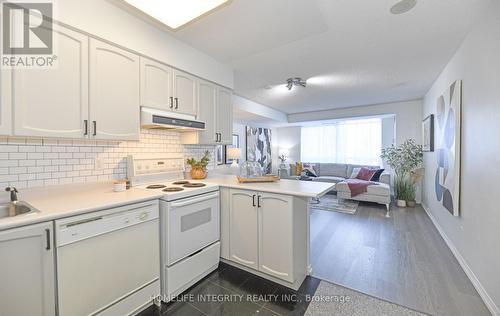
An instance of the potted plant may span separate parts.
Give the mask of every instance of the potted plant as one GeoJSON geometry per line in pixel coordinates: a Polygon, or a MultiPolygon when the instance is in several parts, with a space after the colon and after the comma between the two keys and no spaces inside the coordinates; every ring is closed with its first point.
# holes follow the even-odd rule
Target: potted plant
{"type": "Polygon", "coordinates": [[[280,161],[280,169],[282,169],[286,168],[286,164],[285,163],[287,159],[286,155],[285,154],[281,154],[278,158],[280,161]]]}
{"type": "Polygon", "coordinates": [[[406,200],[406,203],[408,207],[415,207],[416,205],[416,186],[419,181],[423,178],[424,174],[424,170],[423,168],[419,168],[410,172],[409,183],[410,184],[408,188],[406,200]]]}
{"type": "Polygon", "coordinates": [[[204,179],[207,177],[207,173],[206,168],[210,160],[209,157],[209,151],[206,151],[203,157],[199,161],[193,158],[191,158],[187,159],[187,165],[188,163],[191,167],[191,172],[190,170],[191,177],[192,179],[201,180],[199,179],[204,179]]]}
{"type": "Polygon", "coordinates": [[[386,161],[389,166],[395,171],[395,194],[396,202],[398,207],[404,207],[407,205],[407,201],[414,202],[415,200],[416,183],[422,178],[413,177],[412,174],[416,174],[416,169],[423,163],[423,153],[422,146],[417,144],[413,139],[408,139],[403,144],[382,149],[381,158],[386,161]]]}

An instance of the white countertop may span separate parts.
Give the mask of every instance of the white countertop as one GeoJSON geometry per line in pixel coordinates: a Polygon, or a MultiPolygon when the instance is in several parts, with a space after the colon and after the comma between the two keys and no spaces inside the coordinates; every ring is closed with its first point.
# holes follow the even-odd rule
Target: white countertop
{"type": "Polygon", "coordinates": [[[19,196],[19,200],[25,202],[40,212],[38,212],[0,219],[0,231],[5,229],[43,222],[109,208],[160,198],[163,194],[154,191],[136,188],[132,188],[123,192],[114,192],[111,183],[94,183],[90,184],[66,185],[53,186],[42,188],[26,190],[20,190],[19,196]]]}
{"type": "Polygon", "coordinates": [[[206,179],[202,181],[213,183],[223,187],[242,189],[287,195],[311,198],[317,198],[322,196],[331,190],[336,186],[332,183],[328,183],[308,181],[304,181],[283,179],[276,182],[262,183],[239,183],[236,176],[224,176],[222,177],[206,179]]]}
{"type": "MultiPolygon", "coordinates": [[[[165,194],[156,190],[149,190],[137,188],[132,188],[123,192],[114,192],[111,183],[93,183],[91,184],[79,184],[52,186],[43,188],[23,190],[19,193],[19,200],[27,203],[39,212],[21,215],[14,217],[0,218],[0,231],[11,228],[63,218],[124,205],[150,200],[158,199],[165,194]]],[[[238,183],[236,176],[225,176],[206,179],[202,182],[209,182],[224,187],[257,191],[302,197],[311,198],[320,197],[334,188],[334,184],[308,181],[286,180],[270,183],[238,183]]]]}

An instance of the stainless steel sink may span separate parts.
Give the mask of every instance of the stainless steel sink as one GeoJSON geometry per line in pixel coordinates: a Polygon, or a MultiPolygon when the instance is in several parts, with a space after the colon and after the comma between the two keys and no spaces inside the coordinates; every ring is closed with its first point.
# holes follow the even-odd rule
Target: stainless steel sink
{"type": "Polygon", "coordinates": [[[23,202],[18,202],[14,203],[10,202],[12,203],[2,204],[0,206],[0,219],[4,218],[13,217],[17,216],[30,214],[38,212],[38,211],[34,209],[30,206],[27,204],[23,202]]]}

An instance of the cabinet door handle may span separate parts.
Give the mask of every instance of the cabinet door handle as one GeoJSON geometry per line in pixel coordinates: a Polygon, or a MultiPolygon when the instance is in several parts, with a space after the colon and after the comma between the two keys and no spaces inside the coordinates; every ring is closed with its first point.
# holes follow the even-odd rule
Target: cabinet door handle
{"type": "Polygon", "coordinates": [[[93,121],[93,136],[96,136],[97,134],[97,126],[96,121],[93,121]]]}
{"type": "Polygon", "coordinates": [[[172,110],[174,106],[173,103],[173,97],[170,97],[170,107],[172,110]]]}
{"type": "Polygon", "coordinates": [[[46,250],[50,250],[51,249],[50,234],[50,229],[45,229],[46,237],[46,250]]]}
{"type": "Polygon", "coordinates": [[[257,205],[260,209],[261,206],[260,201],[261,196],[259,194],[257,197],[257,205]]]}
{"type": "Polygon", "coordinates": [[[216,136],[216,142],[220,142],[220,134],[218,133],[216,133],[217,138],[216,136]]]}
{"type": "Polygon", "coordinates": [[[87,136],[88,134],[88,120],[84,120],[84,136],[87,136]]]}
{"type": "Polygon", "coordinates": [[[177,97],[175,99],[175,109],[178,109],[179,103],[179,101],[177,97]]]}
{"type": "Polygon", "coordinates": [[[253,195],[252,197],[253,203],[253,207],[255,207],[256,206],[255,201],[255,199],[256,195],[253,195]]]}
{"type": "Polygon", "coordinates": [[[220,133],[218,133],[219,136],[218,141],[221,142],[222,140],[222,134],[220,133]]]}

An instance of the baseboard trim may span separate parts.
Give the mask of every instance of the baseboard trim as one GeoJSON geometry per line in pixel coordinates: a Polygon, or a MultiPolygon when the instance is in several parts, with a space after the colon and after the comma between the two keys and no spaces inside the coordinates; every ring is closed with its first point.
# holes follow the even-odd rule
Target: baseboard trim
{"type": "Polygon", "coordinates": [[[493,316],[500,316],[500,309],[489,295],[466,261],[460,253],[453,243],[448,237],[440,225],[436,220],[432,214],[424,204],[421,204],[423,208],[445,242],[457,260],[467,276],[475,288],[485,304],[493,316]]]}

